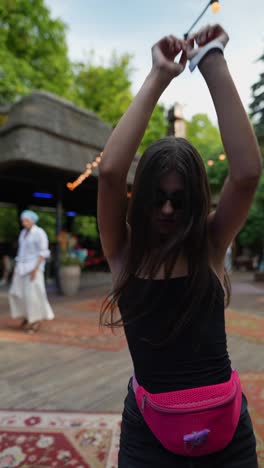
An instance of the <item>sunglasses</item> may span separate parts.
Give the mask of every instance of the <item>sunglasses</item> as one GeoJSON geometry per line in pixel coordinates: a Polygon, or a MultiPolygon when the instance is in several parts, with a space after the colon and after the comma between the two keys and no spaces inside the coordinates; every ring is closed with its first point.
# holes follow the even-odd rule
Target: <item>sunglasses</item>
{"type": "Polygon", "coordinates": [[[155,195],[154,203],[156,207],[160,208],[168,201],[170,201],[172,205],[174,210],[182,210],[184,207],[184,203],[185,199],[183,191],[167,192],[166,192],[162,190],[158,190],[155,195]]]}

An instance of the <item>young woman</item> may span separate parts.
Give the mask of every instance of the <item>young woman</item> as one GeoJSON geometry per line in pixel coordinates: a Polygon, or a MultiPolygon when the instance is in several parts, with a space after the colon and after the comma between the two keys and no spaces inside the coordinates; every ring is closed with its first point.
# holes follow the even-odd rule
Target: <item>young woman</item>
{"type": "Polygon", "coordinates": [[[19,236],[18,243],[18,250],[15,268],[9,293],[9,301],[12,318],[22,317],[21,328],[28,333],[34,333],[38,331],[42,320],[50,320],[54,319],[54,314],[48,301],[44,281],[45,260],[49,257],[50,253],[48,246],[48,237],[44,230],[37,225],[38,215],[34,212],[30,210],[26,210],[21,213],[21,221],[23,228],[19,236]]]}
{"type": "Polygon", "coordinates": [[[171,35],[162,39],[152,47],[152,68],[139,92],[107,142],[100,167],[98,205],[99,227],[103,248],[111,269],[114,288],[111,299],[101,315],[101,323],[116,326],[124,325],[135,373],[129,384],[123,415],[120,441],[119,468],[168,467],[257,467],[255,439],[245,397],[242,393],[238,375],[231,367],[227,349],[224,317],[225,297],[224,287],[228,298],[228,285],[224,269],[226,250],[245,222],[261,172],[261,160],[255,137],[229,72],[223,53],[229,38],[220,25],[205,27],[186,42],[171,35]],[[129,208],[127,214],[127,173],[144,133],[152,112],[160,96],[173,79],[183,72],[188,58],[192,67],[197,63],[212,96],[218,118],[221,135],[229,163],[229,172],[215,212],[211,211],[209,186],[202,159],[193,146],[185,139],[169,137],[159,140],[148,148],[140,159],[137,169],[129,208]],[[119,304],[121,318],[114,316],[114,305],[119,304]],[[180,61],[174,61],[180,52],[180,61]],[[105,313],[110,311],[110,321],[105,313]]]}

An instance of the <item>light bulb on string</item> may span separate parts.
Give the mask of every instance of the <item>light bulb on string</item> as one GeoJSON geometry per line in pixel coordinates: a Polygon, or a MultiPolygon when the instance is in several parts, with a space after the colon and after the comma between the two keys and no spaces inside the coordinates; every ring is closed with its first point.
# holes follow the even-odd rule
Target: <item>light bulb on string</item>
{"type": "Polygon", "coordinates": [[[224,154],[220,154],[219,156],[219,160],[222,161],[223,161],[227,158],[226,157],[224,154]]]}
{"type": "Polygon", "coordinates": [[[102,152],[98,155],[97,155],[94,161],[86,164],[86,170],[73,182],[68,182],[66,185],[69,190],[72,191],[78,186],[86,179],[92,174],[92,170],[98,166],[101,161],[102,155],[103,157],[103,152],[102,152]]]}
{"type": "Polygon", "coordinates": [[[211,2],[211,8],[213,13],[215,13],[219,12],[221,7],[219,1],[218,1],[215,0],[211,2]]]}

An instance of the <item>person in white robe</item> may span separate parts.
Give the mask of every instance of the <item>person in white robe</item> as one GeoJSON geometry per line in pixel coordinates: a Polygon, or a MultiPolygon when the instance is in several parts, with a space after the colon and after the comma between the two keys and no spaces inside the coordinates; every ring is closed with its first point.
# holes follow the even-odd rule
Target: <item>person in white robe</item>
{"type": "Polygon", "coordinates": [[[34,332],[38,331],[42,320],[50,320],[54,319],[54,314],[48,301],[45,285],[44,277],[45,263],[50,254],[48,243],[48,238],[46,232],[36,224],[38,220],[38,215],[34,212],[30,210],[26,210],[21,213],[21,221],[23,228],[19,235],[17,256],[15,260],[15,267],[11,285],[9,292],[9,301],[11,313],[11,317],[15,319],[21,317],[22,319],[21,327],[28,332],[34,332]]]}

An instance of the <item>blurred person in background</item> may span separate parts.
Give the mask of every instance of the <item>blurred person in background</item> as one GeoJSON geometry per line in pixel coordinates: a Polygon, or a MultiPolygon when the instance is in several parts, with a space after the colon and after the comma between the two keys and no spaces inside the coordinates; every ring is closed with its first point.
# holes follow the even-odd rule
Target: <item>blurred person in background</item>
{"type": "Polygon", "coordinates": [[[24,210],[21,215],[21,221],[23,228],[19,236],[17,257],[15,259],[15,266],[11,286],[9,292],[9,301],[12,319],[22,317],[21,328],[30,333],[34,333],[38,331],[42,320],[50,320],[54,319],[54,314],[48,301],[45,286],[44,278],[45,262],[50,254],[47,235],[43,229],[36,225],[39,216],[33,211],[29,210],[24,210]]]}

